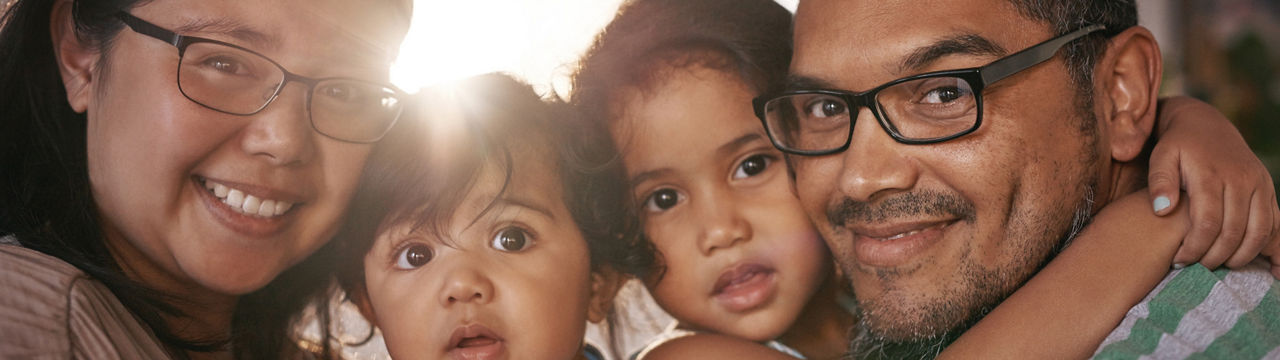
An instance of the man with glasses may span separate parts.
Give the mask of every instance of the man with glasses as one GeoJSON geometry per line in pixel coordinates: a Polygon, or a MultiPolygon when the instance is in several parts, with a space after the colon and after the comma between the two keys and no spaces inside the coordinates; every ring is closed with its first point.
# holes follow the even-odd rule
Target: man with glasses
{"type": "MultiPolygon", "coordinates": [[[[1154,124],[1161,60],[1153,36],[1137,25],[1135,5],[1117,1],[862,1],[804,0],[797,11],[794,56],[786,90],[758,97],[753,104],[775,146],[789,154],[797,193],[854,288],[861,310],[861,325],[851,347],[854,356],[898,358],[934,355],[1016,290],[1062,248],[1103,205],[1144,187],[1146,172],[1142,152],[1154,124]]],[[[1098,352],[1105,357],[1149,354],[1179,358],[1197,354],[1213,357],[1252,358],[1280,356],[1280,289],[1264,270],[1235,272],[1225,280],[1204,269],[1205,278],[1170,277],[1110,335],[1098,352]],[[1248,298],[1228,305],[1209,292],[1210,288],[1248,298]]]]}

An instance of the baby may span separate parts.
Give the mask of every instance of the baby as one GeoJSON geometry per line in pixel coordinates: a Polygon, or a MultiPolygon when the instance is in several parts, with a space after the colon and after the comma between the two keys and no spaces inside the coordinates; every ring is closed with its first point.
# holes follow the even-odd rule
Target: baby
{"type": "Polygon", "coordinates": [[[368,320],[381,329],[390,354],[397,359],[424,358],[485,359],[600,359],[600,353],[582,342],[586,323],[606,321],[621,276],[618,271],[634,271],[647,252],[630,248],[640,241],[628,238],[627,201],[618,168],[612,159],[594,155],[613,153],[608,135],[591,133],[592,125],[577,122],[563,105],[543,103],[529,87],[503,75],[484,75],[464,81],[454,92],[425,100],[422,108],[428,112],[414,116],[429,123],[409,124],[389,135],[371,157],[361,189],[353,201],[351,221],[339,238],[347,253],[365,254],[344,265],[340,281],[368,320]]]}

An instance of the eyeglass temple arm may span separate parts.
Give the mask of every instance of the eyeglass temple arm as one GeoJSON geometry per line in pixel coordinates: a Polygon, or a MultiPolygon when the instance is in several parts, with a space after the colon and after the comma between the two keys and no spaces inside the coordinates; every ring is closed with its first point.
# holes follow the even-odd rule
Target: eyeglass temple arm
{"type": "Polygon", "coordinates": [[[984,84],[991,84],[1008,76],[1052,58],[1063,45],[1093,32],[1105,29],[1105,25],[1096,24],[1083,27],[1072,32],[1046,41],[982,67],[980,71],[984,84]]]}
{"type": "Polygon", "coordinates": [[[167,42],[176,47],[181,45],[183,36],[170,31],[136,17],[125,11],[120,11],[116,13],[116,17],[126,24],[136,32],[167,42]]]}

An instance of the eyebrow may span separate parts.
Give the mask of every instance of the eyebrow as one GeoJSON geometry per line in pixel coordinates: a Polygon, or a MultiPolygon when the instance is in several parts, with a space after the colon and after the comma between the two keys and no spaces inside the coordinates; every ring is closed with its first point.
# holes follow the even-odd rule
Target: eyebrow
{"type": "Polygon", "coordinates": [[[790,74],[786,77],[784,90],[788,91],[797,90],[822,89],[830,89],[835,87],[832,83],[821,79],[800,75],[790,74]]]}
{"type": "Polygon", "coordinates": [[[528,199],[517,196],[503,196],[497,203],[506,206],[519,207],[529,209],[541,214],[554,222],[557,219],[549,209],[534,204],[536,203],[528,199]]]}
{"type": "Polygon", "coordinates": [[[732,154],[748,144],[764,139],[759,133],[751,133],[745,134],[733,140],[722,145],[715,151],[718,156],[723,157],[732,154]]]}
{"type": "Polygon", "coordinates": [[[651,179],[663,176],[674,172],[674,170],[667,168],[660,168],[642,172],[637,174],[631,178],[630,183],[633,186],[640,184],[651,179]]]}
{"type": "Polygon", "coordinates": [[[988,39],[979,35],[971,33],[966,33],[945,38],[923,47],[918,48],[903,58],[898,69],[898,73],[916,72],[941,58],[952,55],[993,56],[997,57],[1007,54],[1007,50],[988,39]]]}
{"type": "Polygon", "coordinates": [[[262,50],[278,50],[281,42],[278,37],[262,32],[234,19],[220,18],[216,19],[201,19],[195,20],[174,29],[174,32],[184,35],[191,33],[213,33],[226,35],[245,42],[251,44],[255,51],[262,50]]]}

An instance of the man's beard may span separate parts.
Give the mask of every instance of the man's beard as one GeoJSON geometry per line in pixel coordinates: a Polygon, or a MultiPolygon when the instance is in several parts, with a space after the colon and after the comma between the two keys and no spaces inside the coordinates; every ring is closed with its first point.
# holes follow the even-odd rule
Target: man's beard
{"type": "MultiPolygon", "coordinates": [[[[874,319],[897,316],[872,313],[883,306],[860,303],[860,313],[858,325],[852,330],[847,357],[851,359],[932,359],[939,355],[942,350],[993,310],[996,306],[1024,284],[1032,276],[1026,276],[1016,285],[1003,290],[998,284],[1012,278],[1010,274],[1001,274],[1001,269],[985,270],[967,263],[964,268],[957,270],[966,274],[964,278],[970,282],[963,288],[972,291],[968,294],[947,294],[945,302],[931,304],[925,309],[915,309],[919,313],[942,319],[962,319],[959,323],[948,329],[940,329],[939,324],[927,323],[912,330],[909,336],[891,336],[876,328],[874,319]],[[978,306],[966,306],[967,302],[955,300],[966,296],[975,299],[978,306]]],[[[1058,238],[1046,255],[1034,265],[1031,274],[1037,273],[1078,235],[1092,218],[1096,183],[1096,176],[1085,187],[1083,197],[1077,202],[1070,225],[1058,238]]],[[[928,200],[925,204],[941,204],[944,200],[928,200]]]]}

